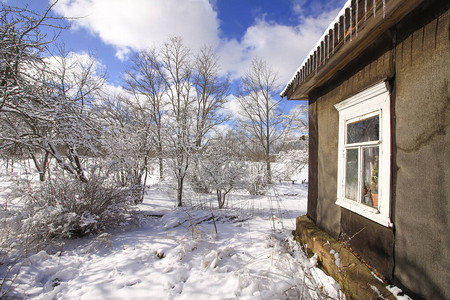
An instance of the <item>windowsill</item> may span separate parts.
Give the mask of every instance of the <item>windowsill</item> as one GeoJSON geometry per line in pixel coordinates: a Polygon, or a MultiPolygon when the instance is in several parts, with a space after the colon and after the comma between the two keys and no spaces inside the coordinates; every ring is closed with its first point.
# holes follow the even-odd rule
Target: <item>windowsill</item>
{"type": "Polygon", "coordinates": [[[337,198],[336,204],[346,209],[358,214],[379,224],[389,228],[393,227],[393,223],[391,221],[389,217],[380,214],[380,212],[376,209],[360,203],[344,198],[337,198]]]}

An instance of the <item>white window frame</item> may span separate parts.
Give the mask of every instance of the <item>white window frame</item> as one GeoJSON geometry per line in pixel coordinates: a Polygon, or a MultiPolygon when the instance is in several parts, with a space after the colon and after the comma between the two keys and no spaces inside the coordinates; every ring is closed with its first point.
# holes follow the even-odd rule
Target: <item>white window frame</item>
{"type": "MultiPolygon", "coordinates": [[[[390,112],[390,95],[387,87],[387,83],[383,81],[335,105],[339,113],[338,173],[337,192],[337,199],[336,204],[365,217],[386,227],[393,227],[390,217],[390,187],[391,165],[391,135],[390,112]],[[371,207],[345,197],[346,152],[345,146],[347,133],[347,124],[368,118],[377,115],[379,116],[379,146],[379,167],[378,171],[380,175],[378,185],[378,208],[371,207]]],[[[373,144],[373,142],[368,142],[368,144],[373,144]]]]}

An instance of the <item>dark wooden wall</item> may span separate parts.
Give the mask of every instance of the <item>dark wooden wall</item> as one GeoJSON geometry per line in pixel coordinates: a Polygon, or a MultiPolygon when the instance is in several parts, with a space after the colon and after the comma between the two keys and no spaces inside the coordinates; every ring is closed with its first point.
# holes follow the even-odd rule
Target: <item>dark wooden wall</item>
{"type": "Polygon", "coordinates": [[[424,296],[431,299],[449,299],[450,239],[450,177],[449,173],[450,151],[449,134],[450,98],[449,94],[450,60],[449,3],[432,0],[426,2],[397,24],[388,30],[362,54],[333,75],[331,79],[310,93],[310,165],[308,207],[308,216],[316,221],[317,225],[334,236],[352,236],[358,232],[349,243],[353,249],[387,278],[409,290],[415,296],[424,296]],[[392,176],[391,205],[394,228],[387,228],[336,205],[338,113],[334,108],[335,104],[382,80],[389,80],[392,87],[391,103],[392,145],[392,176]]]}

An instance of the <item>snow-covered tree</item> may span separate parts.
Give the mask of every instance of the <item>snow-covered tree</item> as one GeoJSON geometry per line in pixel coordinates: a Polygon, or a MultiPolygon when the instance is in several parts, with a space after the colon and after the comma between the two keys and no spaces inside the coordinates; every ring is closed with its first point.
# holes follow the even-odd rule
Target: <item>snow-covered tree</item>
{"type": "Polygon", "coordinates": [[[279,88],[278,77],[277,73],[264,61],[260,59],[254,59],[249,69],[242,79],[240,95],[238,99],[240,110],[240,125],[257,144],[263,159],[266,165],[266,183],[271,183],[272,179],[271,165],[274,143],[284,135],[289,127],[287,123],[288,120],[280,110],[279,101],[274,100],[274,97],[279,88]]]}
{"type": "Polygon", "coordinates": [[[105,147],[102,133],[104,129],[96,106],[103,97],[103,67],[90,55],[62,51],[57,56],[51,52],[53,37],[49,37],[43,32],[51,32],[50,28],[63,29],[58,24],[60,19],[52,17],[50,12],[51,6],[41,14],[27,9],[8,6],[2,1],[0,19],[0,154],[13,155],[23,158],[32,158],[43,182],[31,185],[25,179],[14,186],[15,191],[21,198],[23,205],[16,219],[18,225],[14,237],[14,243],[29,245],[41,245],[52,238],[80,236],[101,230],[126,218],[134,198],[130,189],[119,187],[104,173],[99,172],[102,166],[101,156],[105,147]],[[54,170],[46,173],[51,157],[56,162],[54,170]],[[88,158],[92,160],[87,168],[88,158]]]}
{"type": "Polygon", "coordinates": [[[213,140],[206,148],[202,156],[198,169],[200,177],[208,187],[216,192],[218,204],[218,208],[223,208],[226,203],[226,195],[234,189],[243,187],[246,176],[246,163],[233,153],[233,149],[229,147],[225,136],[213,140]]]}
{"type": "Polygon", "coordinates": [[[193,128],[194,112],[193,85],[192,81],[193,67],[191,50],[184,45],[181,38],[176,37],[163,44],[160,50],[159,57],[161,67],[158,71],[165,85],[165,95],[168,100],[167,118],[168,116],[167,129],[168,153],[172,160],[173,169],[177,183],[177,206],[183,206],[182,198],[184,183],[189,165],[192,152],[194,148],[194,139],[193,128]]]}
{"type": "Polygon", "coordinates": [[[50,14],[51,6],[42,14],[22,8],[11,7],[2,3],[0,66],[0,107],[2,135],[0,139],[0,149],[9,149],[16,147],[26,151],[32,157],[43,181],[49,157],[53,157],[63,169],[73,174],[82,181],[86,181],[79,151],[95,151],[98,134],[90,105],[103,83],[103,79],[98,74],[98,66],[90,55],[82,59],[69,53],[51,57],[47,46],[54,41],[41,32],[44,26],[62,28],[50,14]]]}
{"type": "Polygon", "coordinates": [[[195,90],[195,98],[196,102],[195,113],[195,145],[197,149],[202,147],[205,137],[214,127],[223,123],[228,119],[225,115],[220,113],[227,99],[229,92],[230,80],[227,78],[223,79],[220,75],[219,57],[213,51],[212,47],[203,47],[195,56],[193,79],[193,83],[195,90]]]}
{"type": "Polygon", "coordinates": [[[131,187],[137,193],[139,193],[139,201],[143,200],[144,192],[147,179],[147,171],[151,160],[157,156],[157,148],[154,136],[153,123],[148,119],[144,108],[136,104],[133,99],[126,98],[126,94],[122,95],[114,95],[102,101],[97,108],[101,117],[103,129],[102,144],[102,154],[103,164],[106,169],[114,178],[118,185],[125,187],[131,187]]]}
{"type": "Polygon", "coordinates": [[[136,56],[131,69],[126,73],[127,88],[134,96],[135,105],[153,124],[155,143],[160,158],[163,156],[171,159],[177,184],[177,205],[182,206],[182,197],[184,182],[194,154],[198,156],[204,144],[205,137],[212,128],[225,120],[219,112],[223,105],[228,92],[229,80],[220,78],[219,71],[218,58],[210,48],[204,48],[197,53],[188,48],[179,37],[173,37],[158,48],[141,52],[136,56]]]}
{"type": "Polygon", "coordinates": [[[193,157],[193,166],[195,169],[192,173],[191,184],[195,191],[204,192],[208,189],[205,184],[204,180],[199,175],[199,162],[203,157],[203,150],[208,133],[218,125],[223,124],[228,118],[220,112],[226,102],[226,98],[229,92],[229,87],[230,83],[229,79],[219,76],[220,71],[219,60],[218,56],[214,53],[211,47],[203,47],[195,56],[193,78],[193,83],[195,90],[195,117],[194,121],[195,149],[193,157]]]}
{"type": "Polygon", "coordinates": [[[0,20],[0,127],[1,131],[0,140],[0,150],[3,154],[7,153],[11,157],[17,156],[24,157],[32,156],[40,175],[41,180],[44,180],[45,173],[48,163],[49,155],[41,149],[46,146],[41,136],[47,136],[50,127],[45,124],[48,116],[45,111],[52,103],[47,103],[46,94],[49,88],[45,80],[46,76],[45,64],[43,58],[48,53],[47,48],[56,38],[56,36],[49,36],[43,32],[44,29],[53,28],[57,31],[63,28],[61,19],[50,16],[50,10],[54,4],[47,8],[43,13],[35,12],[25,8],[11,6],[2,2],[0,20]]]}
{"type": "Polygon", "coordinates": [[[290,179],[293,175],[298,174],[305,168],[306,168],[308,164],[308,160],[307,139],[300,138],[299,143],[304,143],[304,146],[299,147],[296,149],[292,149],[284,151],[280,151],[277,155],[277,163],[281,164],[282,167],[279,175],[281,180],[286,179],[290,179]]]}
{"type": "Polygon", "coordinates": [[[85,168],[82,161],[84,157],[97,155],[101,144],[101,128],[98,122],[98,116],[94,107],[95,102],[103,97],[103,86],[105,82],[101,67],[91,55],[78,55],[71,52],[66,55],[63,51],[61,56],[53,56],[47,64],[49,70],[47,80],[48,89],[45,100],[51,101],[52,106],[48,108],[49,117],[46,124],[51,125],[52,137],[44,139],[46,144],[44,148],[59,164],[65,170],[75,175],[82,181],[86,182],[88,179],[85,175],[85,168]]]}
{"type": "Polygon", "coordinates": [[[157,151],[159,166],[159,171],[160,179],[163,179],[164,175],[163,149],[164,131],[163,125],[165,114],[165,106],[167,103],[165,96],[167,86],[161,75],[161,66],[156,48],[147,50],[142,50],[133,57],[131,68],[125,73],[126,90],[134,97],[129,102],[139,116],[144,123],[146,130],[151,130],[153,147],[157,151]]]}

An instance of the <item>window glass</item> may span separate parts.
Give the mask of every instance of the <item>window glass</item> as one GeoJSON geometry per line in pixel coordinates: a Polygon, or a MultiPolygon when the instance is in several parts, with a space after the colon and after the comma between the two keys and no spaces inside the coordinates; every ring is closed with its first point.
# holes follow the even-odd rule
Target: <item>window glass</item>
{"type": "Polygon", "coordinates": [[[357,122],[351,123],[347,125],[347,144],[366,142],[371,141],[375,141],[379,140],[379,115],[373,117],[362,120],[357,122]]]}
{"type": "Polygon", "coordinates": [[[363,149],[363,182],[362,199],[362,203],[376,208],[378,207],[378,183],[379,179],[378,176],[379,147],[378,146],[374,147],[367,147],[363,149]]]}
{"type": "Polygon", "coordinates": [[[358,149],[348,149],[346,152],[346,158],[347,156],[346,165],[345,190],[345,197],[352,200],[357,201],[358,199],[358,149]]]}

